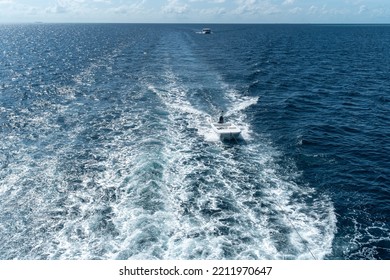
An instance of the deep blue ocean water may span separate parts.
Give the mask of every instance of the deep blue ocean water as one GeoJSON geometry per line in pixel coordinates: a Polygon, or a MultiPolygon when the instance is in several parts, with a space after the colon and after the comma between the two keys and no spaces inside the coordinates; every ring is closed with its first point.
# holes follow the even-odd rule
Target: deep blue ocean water
{"type": "Polygon", "coordinates": [[[201,25],[73,24],[29,24],[23,25],[0,25],[0,191],[0,259],[390,259],[390,25],[211,25],[212,35],[200,35],[201,25]],[[216,118],[222,109],[227,119],[242,128],[242,138],[233,142],[220,142],[209,125],[209,118],[216,118]]]}

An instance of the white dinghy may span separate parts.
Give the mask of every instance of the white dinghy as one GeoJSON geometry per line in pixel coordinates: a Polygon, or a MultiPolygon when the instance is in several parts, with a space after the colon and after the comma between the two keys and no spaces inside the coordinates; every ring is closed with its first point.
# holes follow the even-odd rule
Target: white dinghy
{"type": "Polygon", "coordinates": [[[219,136],[221,140],[231,140],[236,139],[240,135],[241,131],[235,124],[227,122],[224,121],[223,112],[222,110],[222,114],[219,118],[218,122],[210,122],[213,129],[219,136]]]}

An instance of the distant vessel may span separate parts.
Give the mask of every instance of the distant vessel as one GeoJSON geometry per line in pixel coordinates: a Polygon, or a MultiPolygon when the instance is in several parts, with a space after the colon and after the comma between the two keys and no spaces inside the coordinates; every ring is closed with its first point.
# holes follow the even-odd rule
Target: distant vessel
{"type": "Polygon", "coordinates": [[[213,129],[219,136],[221,140],[231,140],[236,139],[240,135],[241,131],[235,124],[227,122],[224,121],[223,112],[222,113],[218,122],[210,122],[211,125],[213,129]]]}
{"type": "Polygon", "coordinates": [[[202,34],[211,34],[211,29],[209,28],[203,28],[202,30],[202,34]]]}

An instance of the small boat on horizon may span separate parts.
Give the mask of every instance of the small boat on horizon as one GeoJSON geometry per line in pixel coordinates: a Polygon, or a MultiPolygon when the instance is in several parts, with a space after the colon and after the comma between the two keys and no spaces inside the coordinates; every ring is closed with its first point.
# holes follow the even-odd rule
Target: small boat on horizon
{"type": "Polygon", "coordinates": [[[209,28],[203,28],[202,30],[202,34],[211,34],[211,29],[209,28]]]}

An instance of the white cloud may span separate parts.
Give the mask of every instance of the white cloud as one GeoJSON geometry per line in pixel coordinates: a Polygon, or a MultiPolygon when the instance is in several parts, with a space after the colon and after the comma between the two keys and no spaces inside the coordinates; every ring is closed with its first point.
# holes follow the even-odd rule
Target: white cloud
{"type": "Polygon", "coordinates": [[[110,8],[108,11],[108,12],[116,14],[140,14],[144,12],[146,12],[146,10],[144,6],[145,2],[145,0],[141,0],[130,5],[123,5],[116,7],[110,8]]]}
{"type": "Polygon", "coordinates": [[[238,8],[235,9],[234,13],[241,14],[251,14],[256,13],[259,8],[257,3],[256,0],[238,0],[237,3],[238,8]]]}
{"type": "Polygon", "coordinates": [[[323,7],[317,7],[319,6],[312,5],[309,9],[309,14],[322,14],[326,13],[326,5],[321,6],[323,7]]]}
{"type": "Polygon", "coordinates": [[[291,5],[295,3],[295,0],[286,0],[281,4],[284,5],[291,5]]]}
{"type": "Polygon", "coordinates": [[[109,12],[116,14],[127,14],[131,12],[131,10],[130,6],[123,5],[109,9],[109,12]]]}
{"type": "Polygon", "coordinates": [[[216,8],[206,9],[201,9],[200,12],[202,15],[212,16],[217,15],[223,15],[227,13],[226,9],[225,8],[221,8],[215,7],[216,8]]]}
{"type": "Polygon", "coordinates": [[[79,22],[168,22],[202,22],[279,22],[338,22],[342,21],[359,22],[388,22],[390,11],[389,3],[382,0],[343,0],[339,1],[289,0],[165,0],[154,1],[150,0],[42,0],[38,1],[6,0],[0,0],[0,21],[6,22],[18,21],[22,22],[27,21],[79,22]]]}
{"type": "Polygon", "coordinates": [[[302,12],[303,10],[303,9],[299,7],[296,7],[289,10],[290,15],[291,14],[298,14],[302,12]]]}
{"type": "Polygon", "coordinates": [[[47,8],[46,11],[48,13],[58,14],[62,14],[70,12],[71,10],[72,5],[71,1],[63,0],[58,0],[55,5],[47,8]]]}
{"type": "Polygon", "coordinates": [[[246,15],[270,15],[280,13],[280,9],[279,5],[272,4],[270,1],[263,0],[257,1],[259,0],[237,0],[236,2],[238,7],[233,11],[233,14],[246,15]]]}
{"type": "Polygon", "coordinates": [[[361,5],[359,8],[358,14],[361,14],[367,11],[368,9],[366,5],[361,5]]]}
{"type": "Polygon", "coordinates": [[[168,2],[164,7],[163,5],[162,10],[164,13],[171,14],[183,14],[188,12],[189,11],[189,7],[188,4],[184,4],[182,3],[178,0],[168,0],[168,2]]]}
{"type": "Polygon", "coordinates": [[[213,3],[217,4],[221,4],[226,2],[226,0],[189,0],[187,1],[191,3],[202,2],[213,3]]]}

